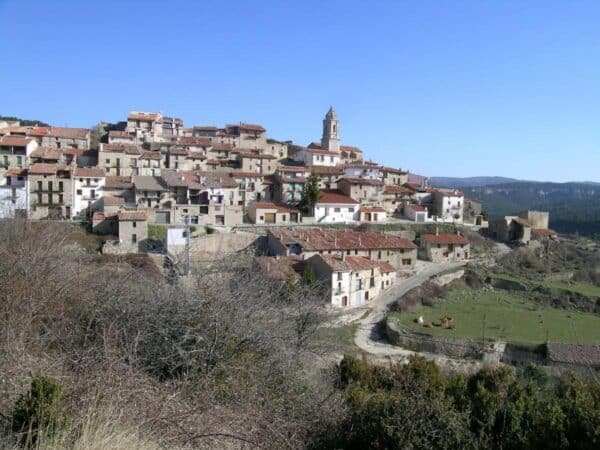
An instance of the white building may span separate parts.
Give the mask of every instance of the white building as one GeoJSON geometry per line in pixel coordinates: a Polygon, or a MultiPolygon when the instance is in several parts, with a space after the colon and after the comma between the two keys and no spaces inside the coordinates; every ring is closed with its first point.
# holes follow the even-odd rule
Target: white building
{"type": "Polygon", "coordinates": [[[337,153],[332,151],[317,149],[303,148],[295,152],[292,159],[298,162],[303,162],[307,166],[325,166],[332,167],[340,164],[340,155],[337,153]]]}
{"type": "Polygon", "coordinates": [[[24,216],[28,216],[29,209],[28,192],[28,181],[26,169],[16,168],[10,168],[2,175],[0,175],[0,218],[14,218],[16,214],[20,212],[24,216]]]}
{"type": "Polygon", "coordinates": [[[454,189],[435,189],[432,194],[433,212],[435,214],[437,221],[452,223],[463,223],[464,195],[462,192],[454,189]]]}
{"type": "Polygon", "coordinates": [[[331,305],[335,307],[355,307],[362,306],[375,298],[384,290],[396,283],[396,269],[388,263],[376,261],[360,256],[345,256],[343,251],[338,255],[321,254],[312,256],[305,262],[311,265],[316,276],[330,289],[331,297],[331,305]]]}
{"type": "Polygon", "coordinates": [[[103,171],[99,168],[90,168],[76,167],[73,173],[73,208],[71,209],[73,217],[78,216],[85,216],[90,215],[96,211],[102,211],[103,207],[101,199],[103,195],[103,190],[105,183],[105,176],[103,171]]]}
{"type": "Polygon", "coordinates": [[[359,211],[360,203],[338,190],[321,190],[319,197],[313,208],[313,215],[316,222],[323,223],[345,223],[359,221],[359,211]]]}
{"type": "Polygon", "coordinates": [[[404,206],[404,214],[406,218],[413,221],[421,223],[422,222],[426,222],[430,221],[428,214],[428,208],[422,205],[411,204],[404,206]]]}
{"type": "Polygon", "coordinates": [[[382,167],[374,164],[354,163],[352,164],[348,164],[344,166],[345,176],[351,178],[357,178],[377,180],[382,180],[383,178],[382,167]]]}

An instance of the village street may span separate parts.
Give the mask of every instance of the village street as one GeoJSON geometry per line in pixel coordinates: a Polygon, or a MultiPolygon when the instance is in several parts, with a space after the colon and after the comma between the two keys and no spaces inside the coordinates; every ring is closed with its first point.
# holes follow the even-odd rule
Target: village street
{"type": "Polygon", "coordinates": [[[383,361],[389,360],[398,361],[404,361],[410,356],[416,354],[434,360],[442,367],[450,369],[457,369],[463,371],[476,371],[481,365],[481,361],[459,360],[440,355],[421,352],[417,353],[409,350],[382,342],[378,329],[378,323],[384,318],[389,305],[412,289],[419,286],[435,276],[466,265],[465,261],[455,262],[434,263],[419,261],[416,272],[413,276],[400,280],[391,288],[383,293],[375,300],[369,313],[358,321],[358,327],[355,337],[355,344],[363,351],[371,356],[374,360],[383,361]]]}

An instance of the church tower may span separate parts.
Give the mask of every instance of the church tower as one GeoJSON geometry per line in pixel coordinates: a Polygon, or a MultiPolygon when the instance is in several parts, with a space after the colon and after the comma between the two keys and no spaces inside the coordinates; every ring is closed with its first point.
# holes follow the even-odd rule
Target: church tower
{"type": "Polygon", "coordinates": [[[339,127],[339,121],[336,113],[331,106],[323,121],[323,132],[321,141],[321,145],[323,149],[336,152],[340,152],[339,127]]]}

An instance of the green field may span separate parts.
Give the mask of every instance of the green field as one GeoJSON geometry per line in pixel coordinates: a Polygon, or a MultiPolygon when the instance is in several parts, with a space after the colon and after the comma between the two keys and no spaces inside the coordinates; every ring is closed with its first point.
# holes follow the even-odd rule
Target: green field
{"type": "Polygon", "coordinates": [[[421,306],[408,313],[391,312],[390,316],[396,319],[403,328],[433,335],[481,340],[485,330],[485,338],[525,344],[539,344],[544,342],[547,335],[548,341],[587,344],[600,343],[600,315],[592,313],[585,313],[538,306],[526,297],[526,294],[501,290],[487,291],[475,290],[461,283],[451,288],[443,301],[433,307],[421,306]],[[416,317],[423,316],[425,322],[431,321],[439,323],[446,314],[452,316],[456,330],[441,329],[441,327],[428,328],[414,322],[416,317]]]}

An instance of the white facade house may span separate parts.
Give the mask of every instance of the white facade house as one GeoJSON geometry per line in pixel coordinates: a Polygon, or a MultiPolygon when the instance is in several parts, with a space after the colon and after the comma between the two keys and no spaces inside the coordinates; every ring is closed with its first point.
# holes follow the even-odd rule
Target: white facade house
{"type": "Polygon", "coordinates": [[[73,190],[72,196],[73,200],[72,217],[90,215],[96,211],[102,211],[103,207],[102,199],[103,195],[103,190],[105,183],[105,176],[103,171],[98,168],[87,168],[79,167],[74,169],[72,186],[73,190]]]}
{"type": "Polygon", "coordinates": [[[292,155],[292,159],[298,162],[303,162],[307,166],[326,166],[333,167],[340,164],[340,155],[337,153],[332,151],[316,149],[303,148],[292,155]]]}
{"type": "Polygon", "coordinates": [[[437,221],[452,223],[463,223],[464,195],[462,192],[452,189],[435,189],[432,196],[434,211],[437,221]]]}
{"type": "Polygon", "coordinates": [[[28,177],[25,169],[15,168],[11,168],[2,175],[0,175],[0,218],[14,218],[16,214],[20,211],[24,216],[28,216],[29,209],[28,192],[28,177]]]}
{"type": "Polygon", "coordinates": [[[337,308],[356,307],[362,306],[374,299],[383,291],[392,286],[396,281],[396,269],[388,263],[376,261],[360,256],[345,256],[343,251],[338,255],[314,255],[305,261],[312,267],[315,274],[330,291],[332,306],[337,308]]]}
{"type": "Polygon", "coordinates": [[[316,222],[321,223],[345,223],[359,221],[359,216],[360,205],[357,201],[337,190],[322,190],[317,201],[314,206],[313,211],[313,215],[316,222]]]}

